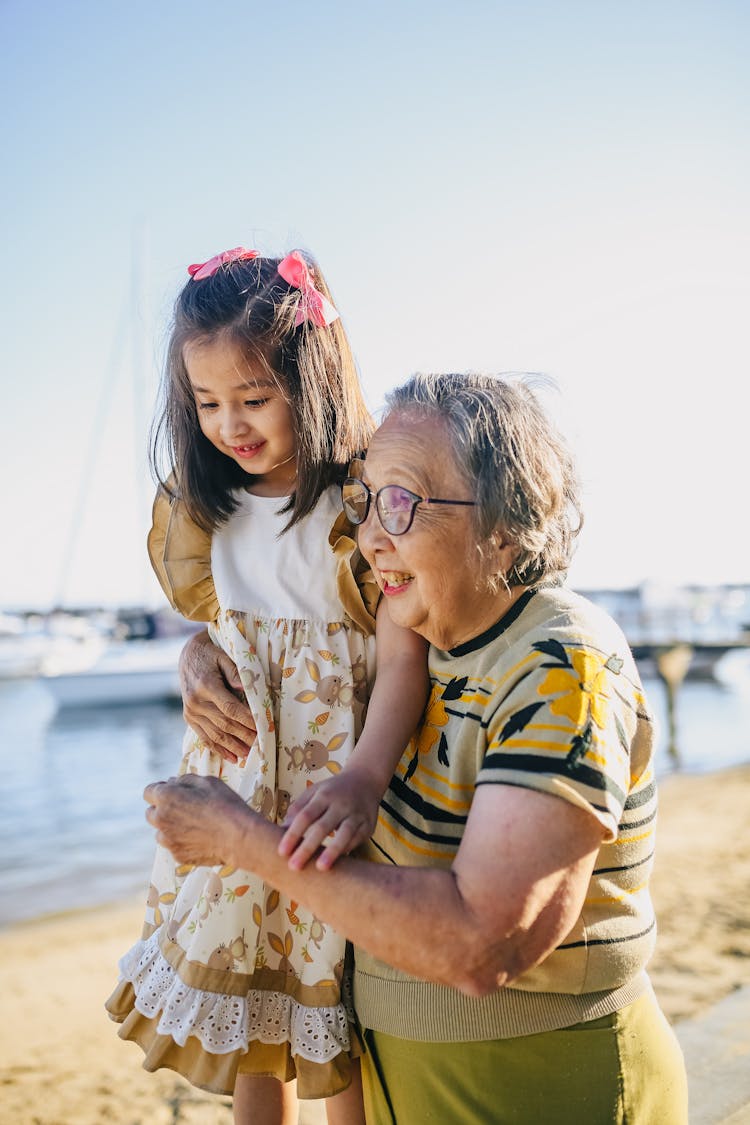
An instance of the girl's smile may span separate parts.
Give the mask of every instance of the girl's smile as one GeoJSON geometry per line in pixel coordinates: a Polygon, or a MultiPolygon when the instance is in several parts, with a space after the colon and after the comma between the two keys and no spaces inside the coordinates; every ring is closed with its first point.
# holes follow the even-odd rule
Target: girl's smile
{"type": "Polygon", "coordinates": [[[233,447],[233,452],[239,459],[252,459],[264,446],[266,442],[261,442],[248,445],[233,447]]]}
{"type": "Polygon", "coordinates": [[[252,478],[248,485],[249,490],[259,495],[274,496],[287,495],[293,490],[296,478],[296,445],[292,410],[272,372],[260,361],[247,358],[237,344],[223,337],[212,340],[193,341],[185,345],[183,356],[193,392],[199,424],[204,435],[217,449],[240,465],[252,478]]]}

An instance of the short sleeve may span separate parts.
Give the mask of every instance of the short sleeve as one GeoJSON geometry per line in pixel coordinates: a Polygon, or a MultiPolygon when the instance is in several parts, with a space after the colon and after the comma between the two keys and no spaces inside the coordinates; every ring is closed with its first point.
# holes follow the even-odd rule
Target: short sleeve
{"type": "Polygon", "coordinates": [[[549,639],[537,642],[516,675],[515,683],[494,712],[488,728],[488,748],[476,784],[513,784],[556,795],[592,813],[606,830],[606,841],[614,841],[631,786],[630,759],[639,741],[652,739],[652,725],[638,681],[622,672],[627,661],[616,653],[608,654],[592,646],[549,639]]]}
{"type": "Polygon", "coordinates": [[[357,547],[355,529],[342,511],[335,521],[329,536],[329,542],[336,559],[336,581],[338,594],[344,611],[358,629],[367,636],[373,635],[375,631],[375,615],[380,595],[380,591],[371,569],[357,547]]]}
{"type": "Polygon", "coordinates": [[[193,521],[176,493],[167,490],[175,481],[170,477],[166,488],[160,485],[155,498],[152,513],[152,525],[147,542],[150,561],[162,589],[173,608],[189,620],[200,621],[213,621],[218,614],[219,606],[211,571],[211,536],[193,521]]]}

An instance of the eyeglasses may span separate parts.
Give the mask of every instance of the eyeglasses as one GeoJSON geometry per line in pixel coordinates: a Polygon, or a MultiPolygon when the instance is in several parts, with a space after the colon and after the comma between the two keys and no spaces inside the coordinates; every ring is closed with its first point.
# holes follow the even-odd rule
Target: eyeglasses
{"type": "Polygon", "coordinates": [[[449,505],[475,506],[475,501],[445,499],[422,497],[399,485],[388,485],[381,488],[374,494],[360,479],[349,477],[342,484],[342,502],[345,514],[352,524],[357,525],[364,523],[368,516],[372,498],[382,527],[388,534],[396,536],[404,534],[410,529],[417,506],[421,504],[428,505],[434,504],[449,505]]]}

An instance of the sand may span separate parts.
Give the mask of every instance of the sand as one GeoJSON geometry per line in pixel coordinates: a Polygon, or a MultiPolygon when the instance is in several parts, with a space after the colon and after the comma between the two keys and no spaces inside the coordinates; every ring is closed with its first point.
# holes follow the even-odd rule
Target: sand
{"type": "MultiPolygon", "coordinates": [[[[0,932],[0,989],[3,1016],[0,1027],[0,1122],[16,1125],[169,1125],[227,1125],[231,1120],[230,1100],[196,1091],[170,1071],[151,1075],[142,1070],[140,1049],[119,1039],[101,1004],[114,985],[117,959],[140,930],[141,903],[129,902],[18,925],[0,932]]],[[[649,971],[664,1009],[673,1022],[699,1013],[750,979],[750,765],[704,776],[673,776],[662,782],[654,894],[659,922],[659,941],[649,971]]],[[[308,1103],[301,1116],[303,1122],[319,1121],[318,1108],[308,1103]]]]}

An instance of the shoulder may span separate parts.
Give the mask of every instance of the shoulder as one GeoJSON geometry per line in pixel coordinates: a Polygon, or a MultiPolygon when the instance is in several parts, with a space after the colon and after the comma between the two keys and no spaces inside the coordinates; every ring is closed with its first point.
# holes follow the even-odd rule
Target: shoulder
{"type": "Polygon", "coordinates": [[[537,590],[528,608],[527,628],[553,628],[562,632],[583,633],[590,637],[597,636],[615,639],[620,643],[627,643],[621,629],[608,613],[589,599],[563,586],[558,587],[543,587],[537,590]]]}
{"type": "Polygon", "coordinates": [[[488,722],[488,752],[479,783],[507,781],[552,792],[589,806],[613,836],[633,779],[650,769],[653,747],[653,724],[633,657],[622,631],[608,615],[585,598],[565,590],[540,590],[521,617],[528,616],[513,645],[498,657],[494,672],[492,712],[488,722]]]}
{"type": "Polygon", "coordinates": [[[458,668],[470,675],[485,675],[497,679],[509,675],[516,666],[526,675],[535,661],[541,664],[554,655],[562,656],[562,649],[585,648],[602,652],[618,661],[635,677],[637,673],[628,643],[620,627],[607,613],[587,599],[563,587],[549,587],[527,593],[509,613],[483,635],[449,652],[431,649],[433,663],[454,669],[458,668]]]}
{"type": "Polygon", "coordinates": [[[638,674],[628,642],[621,628],[608,613],[588,599],[564,587],[538,589],[506,636],[504,646],[498,646],[498,658],[506,660],[524,653],[537,654],[540,660],[560,653],[561,648],[567,650],[585,649],[602,654],[634,679],[638,679],[638,674]]]}
{"type": "Polygon", "coordinates": [[[171,477],[166,487],[160,486],[155,497],[152,514],[152,523],[147,542],[149,557],[156,576],[171,605],[186,618],[198,621],[212,621],[219,610],[211,572],[211,536],[194,522],[176,491],[168,491],[174,482],[171,477]]]}
{"type": "Polygon", "coordinates": [[[537,702],[548,693],[553,696],[563,689],[586,695],[596,686],[596,690],[614,698],[627,698],[631,710],[645,712],[640,676],[627,640],[619,625],[602,609],[586,598],[563,587],[539,589],[506,635],[504,645],[495,644],[494,671],[502,673],[503,689],[497,696],[498,702],[504,698],[532,696],[537,702]]]}

